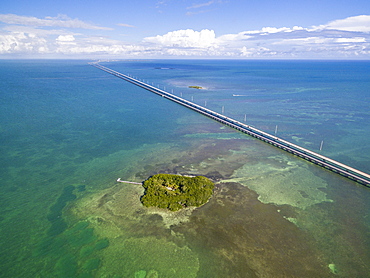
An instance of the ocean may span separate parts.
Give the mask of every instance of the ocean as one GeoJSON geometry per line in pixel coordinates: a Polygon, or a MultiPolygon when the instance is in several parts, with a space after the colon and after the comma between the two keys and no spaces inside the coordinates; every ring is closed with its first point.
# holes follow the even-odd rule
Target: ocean
{"type": "MultiPolygon", "coordinates": [[[[90,66],[86,60],[1,60],[0,75],[0,235],[0,277],[228,277],[366,277],[370,271],[370,189],[220,124],[195,112],[90,66]],[[175,213],[153,208],[144,208],[139,201],[144,189],[137,185],[117,183],[117,179],[140,182],[157,173],[168,173],[207,176],[216,182],[214,194],[208,203],[198,209],[185,209],[175,213]]],[[[129,75],[225,115],[366,172],[370,174],[370,61],[196,60],[118,60],[101,62],[105,66],[129,75]],[[188,87],[201,86],[202,90],[188,87]]]]}

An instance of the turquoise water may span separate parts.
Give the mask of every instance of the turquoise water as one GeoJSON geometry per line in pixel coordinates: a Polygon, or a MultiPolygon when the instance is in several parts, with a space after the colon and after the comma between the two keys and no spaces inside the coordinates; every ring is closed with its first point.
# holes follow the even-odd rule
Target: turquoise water
{"type": "Polygon", "coordinates": [[[367,138],[370,136],[369,113],[370,96],[368,92],[370,85],[370,63],[365,61],[231,61],[189,61],[156,62],[146,61],[138,62],[112,63],[107,65],[159,86],[186,98],[221,113],[223,105],[226,115],[242,121],[247,117],[247,122],[273,135],[277,124],[279,136],[290,141],[295,141],[299,144],[315,151],[319,150],[321,141],[324,141],[323,154],[342,161],[368,172],[370,171],[369,155],[370,149],[367,138]],[[190,85],[197,85],[207,88],[207,90],[197,90],[186,88],[190,85]]]}
{"type": "MultiPolygon", "coordinates": [[[[298,159],[130,84],[88,65],[86,61],[54,61],[32,60],[28,61],[1,61],[0,74],[0,173],[0,249],[1,277],[331,277],[365,277],[369,272],[370,190],[298,159]],[[144,209],[138,201],[143,191],[140,187],[115,183],[117,178],[139,182],[158,172],[207,175],[217,181],[215,194],[209,203],[197,210],[173,214],[162,211],[144,209]]],[[[278,125],[278,136],[318,152],[322,140],[322,154],[370,173],[370,149],[368,140],[370,133],[370,61],[233,61],[211,60],[142,60],[138,61],[118,61],[101,64],[144,80],[218,112],[224,107],[226,115],[247,123],[272,134],[278,125]],[[190,89],[191,85],[203,86],[204,90],[190,89]]]]}

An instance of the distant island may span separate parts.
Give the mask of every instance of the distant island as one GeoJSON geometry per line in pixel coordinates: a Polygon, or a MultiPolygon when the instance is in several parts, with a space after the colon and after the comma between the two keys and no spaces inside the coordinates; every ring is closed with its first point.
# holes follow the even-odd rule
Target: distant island
{"type": "Polygon", "coordinates": [[[200,86],[189,86],[189,88],[202,89],[204,88],[200,86]]]}
{"type": "Polygon", "coordinates": [[[155,207],[168,209],[172,211],[177,211],[183,208],[193,206],[198,207],[206,203],[213,193],[214,183],[206,177],[202,176],[191,177],[169,174],[156,174],[144,181],[142,186],[146,189],[141,199],[142,204],[147,207],[155,207]]]}

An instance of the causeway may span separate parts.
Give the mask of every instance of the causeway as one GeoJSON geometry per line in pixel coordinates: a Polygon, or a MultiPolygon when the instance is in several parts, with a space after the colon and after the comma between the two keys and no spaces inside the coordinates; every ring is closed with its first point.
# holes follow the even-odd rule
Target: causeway
{"type": "Polygon", "coordinates": [[[280,138],[228,117],[202,106],[155,87],[144,82],[101,65],[98,62],[88,63],[97,68],[124,80],[140,87],[184,106],[235,129],[265,142],[276,147],[313,163],[324,168],[341,175],[365,186],[370,187],[370,175],[344,164],[322,155],[304,148],[280,138]]]}

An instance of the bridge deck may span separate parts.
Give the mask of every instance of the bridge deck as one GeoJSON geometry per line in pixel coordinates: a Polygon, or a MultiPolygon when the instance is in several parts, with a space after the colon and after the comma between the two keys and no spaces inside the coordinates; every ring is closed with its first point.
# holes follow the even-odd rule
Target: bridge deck
{"type": "Polygon", "coordinates": [[[93,66],[106,72],[138,86],[175,102],[191,109],[215,120],[233,128],[263,141],[288,152],[311,162],[341,175],[370,188],[370,175],[344,164],[319,154],[272,135],[250,126],[223,115],[204,107],[174,95],[124,74],[120,73],[97,63],[89,63],[93,66]]]}

